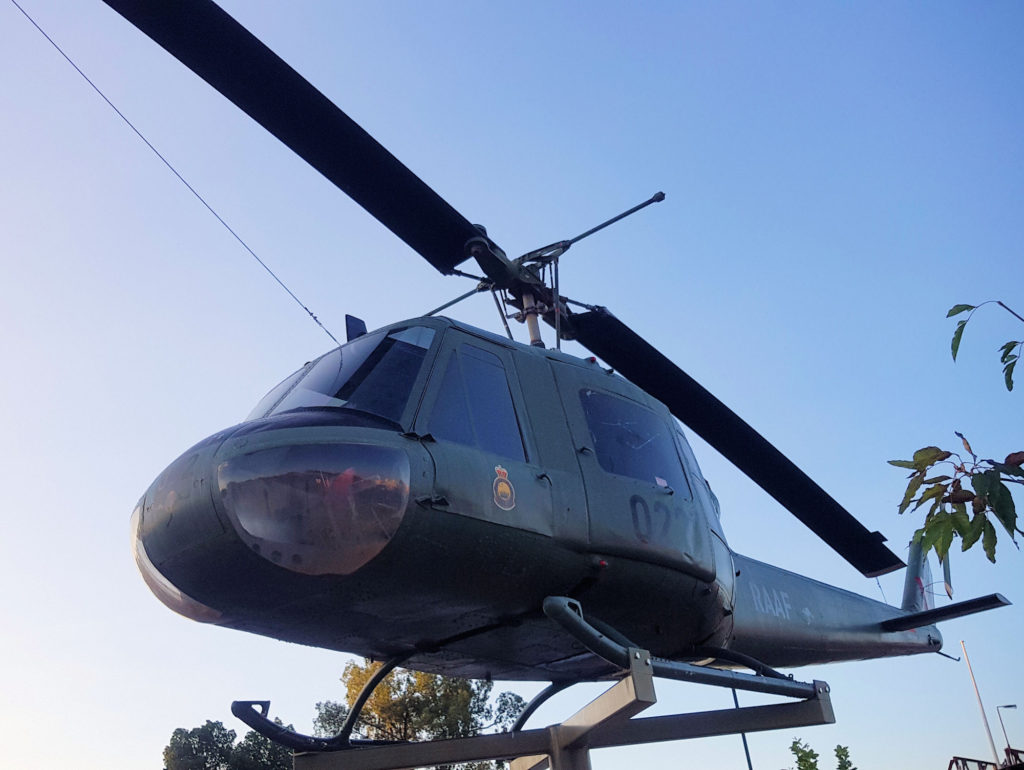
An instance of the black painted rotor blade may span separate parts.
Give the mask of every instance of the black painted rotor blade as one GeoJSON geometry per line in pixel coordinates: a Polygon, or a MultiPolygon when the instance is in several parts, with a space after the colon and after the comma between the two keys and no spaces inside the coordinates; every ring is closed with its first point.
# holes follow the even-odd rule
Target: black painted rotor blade
{"type": "Polygon", "coordinates": [[[449,275],[466,257],[466,242],[482,234],[434,191],[312,85],[211,0],[103,0],[285,144],[348,195],[440,271],[449,275]]]}
{"type": "Polygon", "coordinates": [[[603,307],[571,316],[574,338],[629,380],[665,404],[675,416],[740,469],[863,574],[872,577],[890,572],[906,565],[883,544],[885,539],[880,533],[869,531],[791,461],[717,398],[603,307]]]}

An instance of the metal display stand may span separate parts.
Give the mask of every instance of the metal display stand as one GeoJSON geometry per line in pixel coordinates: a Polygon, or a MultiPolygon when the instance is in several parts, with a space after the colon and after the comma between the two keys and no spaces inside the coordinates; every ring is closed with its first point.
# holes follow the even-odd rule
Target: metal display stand
{"type": "Polygon", "coordinates": [[[493,759],[512,760],[510,770],[591,770],[589,751],[593,749],[825,724],[835,722],[827,683],[818,681],[809,686],[810,693],[799,700],[767,705],[635,719],[631,718],[655,703],[654,670],[650,653],[630,647],[628,671],[623,678],[567,720],[549,727],[456,739],[350,748],[342,751],[301,753],[294,756],[293,770],[397,770],[493,759]]]}

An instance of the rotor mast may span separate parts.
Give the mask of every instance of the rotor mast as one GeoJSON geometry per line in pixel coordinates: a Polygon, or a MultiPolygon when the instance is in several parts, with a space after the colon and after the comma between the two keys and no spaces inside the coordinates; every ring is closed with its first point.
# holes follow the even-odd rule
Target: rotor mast
{"type": "Polygon", "coordinates": [[[558,260],[572,245],[629,216],[654,203],[663,201],[666,195],[660,191],[647,200],[595,226],[573,238],[559,241],[529,252],[513,260],[508,259],[503,251],[486,238],[486,231],[478,225],[483,237],[471,239],[466,245],[466,255],[475,259],[495,289],[507,291],[513,298],[513,304],[522,311],[515,316],[526,324],[531,346],[544,347],[538,318],[543,317],[554,326],[556,333],[556,347],[560,347],[562,336],[562,320],[568,316],[563,299],[559,294],[558,260]],[[552,271],[552,286],[548,286],[542,279],[539,270],[549,265],[552,271]]]}

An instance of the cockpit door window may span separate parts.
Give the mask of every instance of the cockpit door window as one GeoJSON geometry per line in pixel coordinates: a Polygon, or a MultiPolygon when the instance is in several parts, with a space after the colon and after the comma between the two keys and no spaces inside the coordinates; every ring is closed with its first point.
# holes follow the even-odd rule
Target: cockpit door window
{"type": "Polygon", "coordinates": [[[599,464],[607,472],[649,482],[669,491],[680,499],[689,499],[692,495],[671,435],[664,419],[633,401],[584,387],[578,393],[599,464]]]}
{"type": "Polygon", "coordinates": [[[442,346],[414,428],[435,461],[434,495],[428,503],[437,510],[551,536],[555,533],[551,477],[535,464],[530,421],[525,409],[513,352],[488,340],[479,340],[459,330],[447,330],[442,346]]]}
{"type": "Polygon", "coordinates": [[[437,440],[449,441],[479,448],[487,452],[521,461],[526,459],[522,435],[502,360],[492,353],[469,344],[461,344],[449,359],[438,398],[435,402],[428,426],[428,432],[437,440]]]}
{"type": "Polygon", "coordinates": [[[622,381],[595,368],[559,363],[554,369],[586,491],[590,549],[596,553],[618,555],[668,566],[708,582],[715,578],[715,563],[706,514],[691,488],[673,436],[673,422],[666,409],[643,403],[644,394],[622,381]]]}

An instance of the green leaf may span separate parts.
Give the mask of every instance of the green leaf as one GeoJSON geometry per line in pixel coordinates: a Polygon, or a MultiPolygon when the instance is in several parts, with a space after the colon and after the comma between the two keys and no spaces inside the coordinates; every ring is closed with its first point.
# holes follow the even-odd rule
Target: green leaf
{"type": "Polygon", "coordinates": [[[940,527],[936,526],[934,517],[927,520],[921,531],[922,535],[920,542],[923,554],[926,556],[929,550],[934,547],[936,541],[941,534],[940,527]]]}
{"type": "Polygon", "coordinates": [[[930,484],[937,483],[950,480],[952,477],[945,475],[940,475],[940,476],[929,478],[931,479],[925,479],[923,483],[930,484]]]}
{"type": "Polygon", "coordinates": [[[944,587],[949,599],[953,599],[953,591],[950,561],[948,558],[942,561],[944,587]]]}
{"type": "Polygon", "coordinates": [[[934,446],[929,446],[918,450],[914,453],[913,460],[913,467],[917,470],[923,470],[935,463],[949,458],[951,453],[934,446]]]}
{"type": "Polygon", "coordinates": [[[1009,489],[1003,484],[1001,480],[997,480],[993,486],[988,496],[990,506],[994,514],[1012,537],[1016,528],[1017,516],[1013,499],[1009,489]]]}
{"type": "Polygon", "coordinates": [[[954,535],[953,517],[950,513],[943,511],[933,511],[925,520],[925,532],[921,542],[922,548],[926,553],[931,548],[935,549],[941,562],[945,558],[954,535]]]}
{"type": "Polygon", "coordinates": [[[993,525],[986,519],[984,525],[984,531],[982,541],[985,553],[990,562],[995,563],[995,550],[997,539],[997,534],[993,525]]]}
{"type": "Polygon", "coordinates": [[[937,503],[941,503],[941,498],[945,495],[946,489],[946,484],[936,484],[929,487],[925,492],[921,494],[914,507],[915,510],[928,500],[934,499],[937,503]]]}
{"type": "Polygon", "coordinates": [[[958,322],[952,338],[951,346],[952,356],[955,362],[963,333],[963,332],[967,322],[970,319],[963,319],[958,322]]]}
{"type": "Polygon", "coordinates": [[[957,304],[952,307],[947,313],[947,318],[949,318],[959,314],[967,311],[976,309],[976,306],[971,305],[967,304],[957,304]]]}
{"type": "Polygon", "coordinates": [[[1008,391],[1012,391],[1013,387],[1013,371],[1017,362],[1017,358],[1013,357],[1005,366],[1003,370],[1005,383],[1008,391]]]}
{"type": "Polygon", "coordinates": [[[962,551],[965,551],[972,547],[979,539],[982,535],[987,518],[984,513],[974,514],[969,527],[963,537],[962,551]]]}
{"type": "Polygon", "coordinates": [[[964,538],[970,530],[970,519],[966,511],[966,507],[964,503],[958,503],[953,505],[953,512],[951,519],[953,528],[957,534],[964,538]]]}
{"type": "Polygon", "coordinates": [[[905,512],[909,506],[914,496],[922,484],[923,476],[923,472],[913,474],[908,485],[903,499],[899,507],[898,513],[901,514],[905,512]]]}
{"type": "Polygon", "coordinates": [[[1001,354],[1000,359],[1001,363],[1007,363],[1013,348],[1021,344],[1020,341],[1011,340],[1000,347],[1000,352],[1001,354]]]}
{"type": "Polygon", "coordinates": [[[941,519],[939,525],[940,533],[936,541],[935,549],[940,561],[945,560],[954,537],[954,527],[952,517],[947,515],[941,519]]]}
{"type": "MultiPolygon", "coordinates": [[[[978,496],[987,497],[993,482],[993,478],[990,471],[980,473],[976,473],[971,476],[971,484],[978,496]]],[[[995,480],[998,481],[998,472],[996,472],[995,480]]]]}
{"type": "Polygon", "coordinates": [[[888,464],[898,467],[907,469],[916,470],[916,465],[912,461],[898,460],[888,460],[888,464]]]}
{"type": "Polygon", "coordinates": [[[945,559],[952,541],[954,534],[953,520],[951,514],[944,512],[940,512],[928,517],[925,524],[925,531],[921,541],[921,546],[925,553],[931,548],[935,549],[940,561],[945,559]]]}

